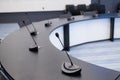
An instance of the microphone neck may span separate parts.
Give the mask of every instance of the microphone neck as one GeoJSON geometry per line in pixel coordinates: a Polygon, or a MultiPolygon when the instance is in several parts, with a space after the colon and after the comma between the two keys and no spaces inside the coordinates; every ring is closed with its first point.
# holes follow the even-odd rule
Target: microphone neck
{"type": "Polygon", "coordinates": [[[25,22],[24,20],[23,22],[24,24],[31,37],[33,40],[36,46],[38,46],[37,43],[33,37],[34,36],[31,36],[30,31],[25,22]]]}
{"type": "Polygon", "coordinates": [[[28,13],[24,13],[26,14],[26,16],[31,23],[35,32],[37,32],[37,31],[30,18],[29,17],[28,13]]]}
{"type": "MultiPolygon", "coordinates": [[[[67,55],[67,56],[70,61],[72,67],[73,65],[73,63],[67,51],[65,50],[64,50],[67,55]]],[[[64,46],[60,38],[58,37],[57,37],[59,40],[63,48],[64,48],[64,46]]]]}

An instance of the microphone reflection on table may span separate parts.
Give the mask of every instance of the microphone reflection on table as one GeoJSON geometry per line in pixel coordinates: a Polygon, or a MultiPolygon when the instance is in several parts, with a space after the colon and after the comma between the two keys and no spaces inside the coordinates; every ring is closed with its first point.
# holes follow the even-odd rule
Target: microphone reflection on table
{"type": "MultiPolygon", "coordinates": [[[[65,52],[70,62],[64,62],[61,67],[63,73],[70,75],[73,74],[77,74],[78,73],[79,75],[82,69],[77,65],[73,63],[67,51],[65,49],[65,52]]],[[[57,37],[61,44],[64,49],[64,46],[60,38],[58,33],[55,33],[56,38],[57,37]]]]}
{"type": "Polygon", "coordinates": [[[25,26],[31,37],[34,43],[34,45],[32,45],[29,49],[29,51],[34,52],[38,52],[38,48],[39,50],[40,46],[38,46],[37,42],[35,40],[31,34],[31,33],[24,20],[23,23],[25,26]]]}

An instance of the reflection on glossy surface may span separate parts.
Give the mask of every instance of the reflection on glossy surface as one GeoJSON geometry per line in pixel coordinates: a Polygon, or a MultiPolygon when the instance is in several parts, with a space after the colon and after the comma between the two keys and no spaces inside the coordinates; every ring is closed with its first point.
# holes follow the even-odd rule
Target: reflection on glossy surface
{"type": "Polygon", "coordinates": [[[86,44],[78,46],[71,48],[71,49],[69,53],[71,56],[72,54],[72,56],[77,58],[88,62],[96,65],[111,69],[115,70],[120,71],[120,40],[116,40],[113,42],[112,42],[108,40],[108,41],[97,42],[91,43],[86,44]]]}
{"type": "Polygon", "coordinates": [[[2,40],[11,33],[14,32],[14,31],[19,29],[19,25],[16,23],[3,23],[1,24],[0,25],[0,39],[2,39],[2,40]]]}

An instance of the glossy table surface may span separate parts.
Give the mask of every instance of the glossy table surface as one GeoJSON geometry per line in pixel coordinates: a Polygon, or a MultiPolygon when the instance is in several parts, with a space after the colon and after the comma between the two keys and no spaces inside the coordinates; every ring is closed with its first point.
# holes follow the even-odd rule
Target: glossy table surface
{"type": "MultiPolygon", "coordinates": [[[[3,40],[0,46],[0,59],[2,64],[8,73],[16,80],[115,80],[115,79],[120,73],[120,72],[108,69],[94,65],[72,57],[73,62],[81,67],[82,67],[81,76],[72,76],[64,75],[61,71],[61,64],[66,61],[68,61],[66,54],[62,51],[59,50],[55,47],[53,45],[50,41],[49,38],[50,33],[56,28],[60,26],[68,23],[73,21],[67,21],[67,19],[66,18],[60,19],[61,18],[57,18],[55,19],[51,19],[52,25],[49,27],[45,27],[44,24],[49,21],[48,20],[39,22],[35,22],[33,23],[35,27],[39,33],[38,35],[34,37],[37,43],[40,47],[38,53],[34,53],[29,51],[29,47],[32,45],[34,45],[34,43],[26,28],[27,27],[24,27],[17,31],[13,33],[7,37],[3,40]]],[[[82,20],[89,20],[94,18],[90,16],[83,17],[85,16],[75,16],[75,21],[82,20]]],[[[33,29],[31,24],[30,24],[28,25],[27,25],[32,32],[33,29]]]]}

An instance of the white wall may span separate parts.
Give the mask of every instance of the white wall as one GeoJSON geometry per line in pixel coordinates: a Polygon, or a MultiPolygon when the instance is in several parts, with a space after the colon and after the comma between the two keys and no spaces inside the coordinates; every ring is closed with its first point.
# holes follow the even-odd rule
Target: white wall
{"type": "Polygon", "coordinates": [[[63,26],[60,26],[60,27],[56,29],[52,32],[51,33],[49,36],[49,38],[51,42],[57,49],[62,50],[63,48],[60,42],[56,36],[55,37],[55,33],[58,33],[60,38],[63,44],[63,26]]]}
{"type": "Polygon", "coordinates": [[[0,23],[0,39],[2,39],[3,41],[4,38],[12,33],[20,28],[21,27],[17,24],[19,23],[0,23]]]}
{"type": "MultiPolygon", "coordinates": [[[[109,18],[105,18],[107,19],[98,19],[90,20],[75,22],[70,24],[70,46],[75,46],[73,45],[81,44],[87,42],[96,41],[98,40],[109,39],[110,35],[110,22],[109,18]]],[[[51,33],[49,38],[50,38],[51,43],[57,48],[61,50],[62,49],[63,49],[61,45],[60,44],[60,43],[56,37],[55,38],[55,33],[57,32],[59,33],[63,43],[63,30],[62,26],[56,29],[51,33]]]]}
{"type": "Polygon", "coordinates": [[[120,18],[115,18],[115,27],[114,34],[114,38],[120,38],[120,18]]]}
{"type": "Polygon", "coordinates": [[[56,10],[64,10],[65,9],[65,5],[68,4],[76,4],[74,5],[81,4],[87,4],[87,5],[91,3],[91,0],[0,0],[0,10],[1,14],[3,12],[17,12],[32,11],[49,11],[53,10],[51,11],[56,10]]]}
{"type": "Polygon", "coordinates": [[[70,46],[74,46],[74,45],[83,43],[88,42],[100,40],[107,39],[109,39],[110,35],[110,20],[106,18],[107,19],[97,19],[91,20],[83,21],[72,23],[70,25],[70,46]]]}

